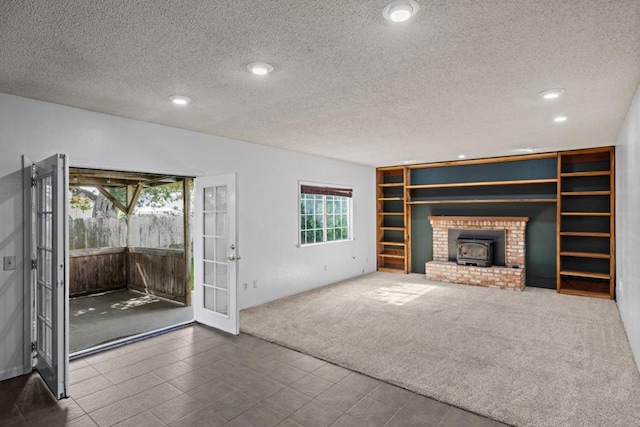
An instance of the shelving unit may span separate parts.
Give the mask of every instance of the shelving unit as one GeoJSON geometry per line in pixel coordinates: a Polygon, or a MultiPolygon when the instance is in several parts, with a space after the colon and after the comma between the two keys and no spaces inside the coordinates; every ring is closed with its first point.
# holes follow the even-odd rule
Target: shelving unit
{"type": "Polygon", "coordinates": [[[408,166],[410,183],[406,185],[407,193],[405,197],[408,205],[433,204],[517,203],[555,203],[557,199],[556,190],[557,179],[556,172],[556,153],[538,154],[485,159],[479,159],[408,166]]]}
{"type": "Polygon", "coordinates": [[[557,213],[557,291],[561,293],[614,299],[615,248],[614,195],[614,151],[612,147],[561,152],[558,154],[557,213]]]}
{"type": "MultiPolygon", "coordinates": [[[[556,257],[555,284],[559,293],[614,299],[615,246],[614,181],[614,147],[603,147],[591,149],[423,164],[378,168],[377,173],[377,270],[407,273],[411,271],[411,211],[422,205],[434,205],[428,208],[439,212],[475,210],[475,206],[486,211],[488,205],[544,203],[556,206],[556,257]]],[[[547,278],[553,281],[552,270],[547,273],[547,278]]],[[[515,208],[507,205],[506,210],[515,208]]]]}
{"type": "Polygon", "coordinates": [[[377,267],[379,271],[406,273],[410,271],[408,230],[410,219],[405,201],[405,185],[407,181],[407,173],[405,167],[390,167],[388,168],[378,168],[377,173],[377,182],[376,187],[377,195],[377,267]]]}

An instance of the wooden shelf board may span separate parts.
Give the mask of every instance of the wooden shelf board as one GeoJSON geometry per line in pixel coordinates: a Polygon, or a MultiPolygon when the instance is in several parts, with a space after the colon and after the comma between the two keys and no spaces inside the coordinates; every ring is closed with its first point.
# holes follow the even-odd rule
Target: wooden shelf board
{"type": "Polygon", "coordinates": [[[404,216],[404,212],[379,212],[378,215],[387,216],[404,216]]]}
{"type": "Polygon", "coordinates": [[[578,296],[595,297],[595,298],[612,299],[608,292],[606,293],[602,292],[574,289],[561,288],[558,293],[578,296]]]}
{"type": "Polygon", "coordinates": [[[610,259],[611,258],[610,254],[601,253],[583,252],[561,251],[560,254],[562,256],[576,257],[585,258],[610,259]]]}
{"type": "Polygon", "coordinates": [[[396,268],[382,267],[378,267],[378,269],[377,270],[382,272],[397,273],[404,274],[404,269],[402,268],[396,268]]]}
{"type": "Polygon", "coordinates": [[[557,198],[544,198],[538,199],[526,198],[524,199],[467,199],[459,200],[461,199],[443,200],[421,200],[408,202],[408,204],[414,205],[425,204],[461,204],[484,203],[553,203],[557,202],[557,198]]]}
{"type": "Polygon", "coordinates": [[[560,232],[560,235],[563,236],[585,237],[598,237],[607,238],[611,237],[611,233],[595,232],[568,232],[564,231],[566,232],[560,232]]]}
{"type": "Polygon", "coordinates": [[[608,191],[587,191],[565,192],[561,192],[561,196],[607,196],[611,194],[611,191],[606,190],[608,191]]]}
{"type": "Polygon", "coordinates": [[[383,166],[385,167],[381,167],[377,168],[377,170],[382,172],[386,172],[385,175],[401,175],[404,169],[404,166],[383,166]]]}
{"type": "Polygon", "coordinates": [[[574,172],[569,172],[561,173],[560,177],[581,177],[602,176],[606,176],[611,175],[611,171],[607,170],[605,171],[596,171],[574,172]]]}
{"type": "Polygon", "coordinates": [[[595,217],[607,217],[611,215],[609,212],[561,212],[561,216],[579,216],[590,217],[588,216],[595,217]]]}
{"type": "Polygon", "coordinates": [[[402,242],[393,242],[385,241],[381,241],[377,244],[392,246],[405,246],[406,244],[402,242]]]}
{"type": "Polygon", "coordinates": [[[403,255],[394,254],[390,254],[382,252],[383,253],[378,253],[378,257],[388,258],[403,259],[406,257],[403,255]]]}
{"type": "Polygon", "coordinates": [[[612,147],[596,147],[594,148],[579,148],[575,150],[563,151],[559,152],[561,163],[587,163],[599,161],[605,161],[610,159],[613,153],[612,147]]]}
{"type": "Polygon", "coordinates": [[[551,152],[547,153],[542,153],[506,156],[489,158],[449,161],[408,165],[406,169],[418,169],[439,167],[452,166],[472,165],[479,164],[486,164],[516,161],[549,158],[557,157],[558,153],[556,152],[551,152]]]}
{"type": "Polygon", "coordinates": [[[425,189],[446,188],[467,187],[490,186],[519,185],[541,184],[550,183],[556,183],[558,179],[552,178],[548,179],[542,179],[498,181],[470,182],[452,183],[434,184],[412,185],[405,186],[408,189],[425,189]]]}
{"type": "Polygon", "coordinates": [[[383,226],[378,228],[381,230],[398,231],[403,231],[406,229],[403,227],[387,227],[383,226]]]}
{"type": "Polygon", "coordinates": [[[404,186],[404,183],[402,182],[398,183],[384,183],[378,184],[378,187],[390,188],[391,187],[400,187],[404,186]]]}
{"type": "Polygon", "coordinates": [[[611,278],[609,274],[588,272],[576,271],[563,270],[565,271],[559,271],[560,275],[576,277],[592,278],[597,279],[610,280],[610,277],[611,278]]]}
{"type": "Polygon", "coordinates": [[[402,197],[383,197],[376,200],[381,201],[402,201],[405,199],[402,197]]]}

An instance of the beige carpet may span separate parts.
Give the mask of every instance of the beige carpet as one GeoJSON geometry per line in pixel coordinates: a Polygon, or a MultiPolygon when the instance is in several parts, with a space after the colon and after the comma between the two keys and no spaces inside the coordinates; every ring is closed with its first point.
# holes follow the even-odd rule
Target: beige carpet
{"type": "Polygon", "coordinates": [[[518,292],[426,281],[422,275],[400,275],[375,273],[241,311],[241,331],[300,351],[497,420],[519,426],[640,426],[640,378],[614,301],[560,295],[550,290],[531,288],[518,292]]]}

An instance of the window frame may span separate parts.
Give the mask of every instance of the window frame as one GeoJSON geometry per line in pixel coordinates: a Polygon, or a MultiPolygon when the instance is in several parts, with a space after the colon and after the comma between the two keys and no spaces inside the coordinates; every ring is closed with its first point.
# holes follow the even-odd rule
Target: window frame
{"type": "MultiPolygon", "coordinates": [[[[349,190],[353,194],[353,186],[305,181],[299,181],[298,186],[298,231],[298,242],[297,247],[306,247],[345,242],[351,241],[355,240],[353,233],[353,196],[326,195],[305,193],[302,192],[302,186],[316,187],[320,189],[325,188],[349,190]],[[322,241],[318,241],[311,243],[303,243],[302,233],[309,230],[303,230],[303,222],[302,217],[303,213],[301,204],[305,195],[317,197],[321,197],[322,203],[322,241]],[[328,231],[339,227],[328,227],[328,215],[335,215],[335,213],[327,214],[327,197],[336,197],[340,199],[347,199],[347,221],[348,223],[346,228],[348,237],[345,239],[331,240],[327,240],[328,231]]],[[[313,215],[317,215],[314,211],[313,215]]]]}

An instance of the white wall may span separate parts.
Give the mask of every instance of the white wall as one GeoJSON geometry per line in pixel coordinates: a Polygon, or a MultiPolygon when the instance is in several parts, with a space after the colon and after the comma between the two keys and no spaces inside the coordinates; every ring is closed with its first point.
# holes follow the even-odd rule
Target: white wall
{"type": "Polygon", "coordinates": [[[165,173],[188,174],[198,176],[238,172],[239,241],[238,248],[242,258],[239,268],[239,283],[249,283],[247,291],[240,290],[240,308],[248,307],[375,270],[375,172],[373,168],[157,125],[56,105],[0,93],[0,256],[17,255],[18,267],[14,272],[0,272],[0,379],[7,378],[22,370],[22,232],[21,155],[25,154],[34,162],[55,153],[68,153],[72,166],[165,173]],[[296,247],[298,240],[298,180],[333,183],[354,186],[354,235],[357,240],[300,248],[296,247]],[[257,288],[253,289],[253,281],[257,281],[257,288]]]}
{"type": "MultiPolygon", "coordinates": [[[[22,284],[24,267],[22,254],[23,250],[22,217],[22,180],[20,159],[17,160],[12,171],[0,171],[0,259],[8,255],[16,255],[17,264],[15,270],[4,271],[0,262],[0,380],[22,374],[24,367],[23,315],[23,288],[22,284]]],[[[0,151],[3,162],[5,157],[5,152],[4,148],[0,151]]],[[[0,118],[4,114],[0,110],[0,118]]],[[[4,138],[0,143],[4,146],[4,138]]]]}
{"type": "Polygon", "coordinates": [[[638,252],[640,244],[640,93],[640,87],[636,94],[619,135],[616,148],[616,223],[616,296],[621,315],[637,364],[640,370],[640,259],[638,252]]]}

